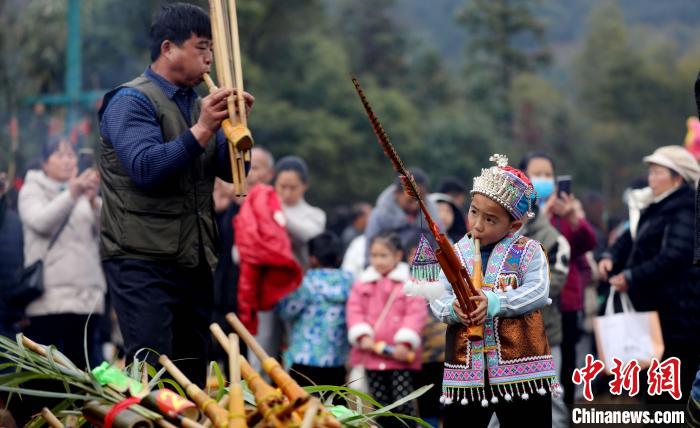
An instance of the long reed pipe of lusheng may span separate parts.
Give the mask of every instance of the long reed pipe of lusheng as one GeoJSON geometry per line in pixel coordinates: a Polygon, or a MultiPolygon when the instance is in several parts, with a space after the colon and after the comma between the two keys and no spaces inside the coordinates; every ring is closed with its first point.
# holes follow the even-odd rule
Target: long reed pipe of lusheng
{"type": "Polygon", "coordinates": [[[234,334],[229,334],[229,358],[230,376],[228,408],[229,412],[229,428],[246,428],[247,426],[243,396],[243,391],[241,383],[240,363],[239,359],[240,355],[239,340],[238,336],[234,334]]]}
{"type": "MultiPolygon", "coordinates": [[[[218,78],[223,87],[235,89],[235,94],[230,95],[227,99],[227,107],[229,114],[229,125],[222,125],[229,144],[232,158],[232,170],[234,189],[237,195],[242,196],[247,193],[247,184],[245,178],[245,166],[244,161],[250,159],[250,150],[253,145],[252,135],[247,126],[245,103],[243,95],[243,80],[237,19],[235,2],[229,1],[227,9],[225,0],[209,0],[214,51],[215,66],[218,78]],[[225,18],[228,11],[228,19],[225,18]]],[[[207,82],[211,92],[213,82],[207,82]]]]}
{"type": "MultiPolygon", "coordinates": [[[[379,121],[362,89],[358,80],[353,76],[352,81],[380,145],[391,162],[394,169],[399,175],[406,193],[418,201],[420,209],[428,224],[429,229],[438,245],[435,255],[442,270],[453,289],[460,307],[465,314],[472,313],[476,308],[476,303],[469,298],[478,295],[466,269],[461,263],[446,235],[441,232],[437,224],[433,220],[424,202],[414,178],[399,156],[395,148],[391,143],[388,135],[379,121]]],[[[469,336],[473,341],[483,337],[469,336]]]]}
{"type": "Polygon", "coordinates": [[[228,413],[222,408],[210,397],[196,385],[189,380],[175,365],[166,355],[159,356],[159,362],[178,383],[182,386],[186,393],[197,405],[200,409],[213,423],[216,428],[226,428],[228,425],[228,413]]]}
{"type": "MultiPolygon", "coordinates": [[[[231,36],[231,45],[233,52],[233,61],[236,92],[236,100],[238,108],[238,113],[237,118],[239,123],[245,128],[247,128],[247,118],[245,112],[245,103],[243,95],[244,88],[239,37],[237,18],[237,10],[235,0],[228,0],[228,8],[230,25],[229,25],[231,36]]],[[[250,146],[248,148],[252,147],[252,140],[249,142],[250,146]]]]}
{"type": "MultiPolygon", "coordinates": [[[[474,240],[474,248],[473,277],[472,282],[474,287],[477,291],[480,290],[483,284],[483,271],[480,244],[480,240],[476,238],[474,240]]],[[[483,337],[483,331],[484,327],[482,323],[479,325],[469,325],[467,329],[469,337],[483,337]]]]}
{"type": "MultiPolygon", "coordinates": [[[[235,127],[228,118],[223,120],[221,124],[223,132],[227,139],[229,146],[229,152],[230,162],[232,166],[232,178],[234,186],[234,190],[237,196],[245,196],[247,189],[247,184],[245,180],[245,160],[250,161],[251,157],[250,150],[243,152],[237,149],[233,142],[237,131],[235,127]]],[[[210,93],[216,91],[218,88],[211,78],[209,74],[205,72],[203,79],[207,86],[210,93]]]]}
{"type": "MultiPolygon", "coordinates": [[[[258,410],[267,422],[274,427],[279,428],[286,426],[282,421],[281,416],[278,416],[280,412],[285,406],[289,406],[284,396],[277,390],[266,383],[258,373],[257,373],[243,356],[239,355],[239,362],[241,373],[247,384],[255,398],[258,410]]],[[[211,323],[210,330],[226,353],[231,353],[229,341],[221,328],[217,323],[211,323]]]]}
{"type": "Polygon", "coordinates": [[[64,426],[58,418],[46,407],[45,407],[41,409],[41,414],[44,419],[48,425],[52,428],[64,428],[64,426]]]}

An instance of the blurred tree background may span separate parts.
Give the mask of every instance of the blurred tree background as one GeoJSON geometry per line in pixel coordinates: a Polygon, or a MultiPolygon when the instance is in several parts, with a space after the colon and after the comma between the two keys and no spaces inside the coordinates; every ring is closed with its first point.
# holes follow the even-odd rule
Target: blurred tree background
{"type": "MultiPolygon", "coordinates": [[[[574,193],[601,192],[612,212],[622,208],[620,196],[632,180],[645,172],[640,158],[662,144],[683,144],[686,117],[695,114],[692,86],[700,64],[700,11],[695,0],[432,0],[238,0],[246,87],[258,98],[250,122],[257,144],[270,149],[276,157],[294,153],[308,160],[313,177],[308,200],[328,210],[360,200],[373,201],[392,178],[393,172],[377,145],[349,78],[357,74],[382,122],[408,164],[420,166],[430,174],[434,184],[447,175],[456,175],[468,183],[494,152],[507,153],[515,165],[525,151],[539,149],[553,153],[560,174],[573,174],[574,193]]],[[[67,0],[2,0],[0,22],[0,170],[7,167],[10,156],[10,118],[19,120],[18,171],[31,165],[48,133],[72,131],[83,145],[97,147],[96,105],[82,108],[85,119],[77,130],[62,130],[66,108],[27,102],[28,97],[64,92],[67,0]]],[[[82,90],[106,90],[141,73],[148,64],[148,30],[152,14],[165,0],[82,0],[82,90]]],[[[191,1],[206,8],[206,0],[191,1]]]]}

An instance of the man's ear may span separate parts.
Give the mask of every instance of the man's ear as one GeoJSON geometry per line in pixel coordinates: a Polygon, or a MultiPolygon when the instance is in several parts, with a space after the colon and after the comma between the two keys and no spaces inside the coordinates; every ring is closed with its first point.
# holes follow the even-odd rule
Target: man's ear
{"type": "Polygon", "coordinates": [[[514,233],[519,230],[520,230],[523,225],[523,221],[521,220],[515,220],[511,222],[511,223],[509,231],[512,233],[514,233]]]}
{"type": "Polygon", "coordinates": [[[166,39],[161,43],[160,48],[161,56],[163,56],[169,59],[170,59],[170,55],[172,52],[172,43],[171,41],[166,39]]]}

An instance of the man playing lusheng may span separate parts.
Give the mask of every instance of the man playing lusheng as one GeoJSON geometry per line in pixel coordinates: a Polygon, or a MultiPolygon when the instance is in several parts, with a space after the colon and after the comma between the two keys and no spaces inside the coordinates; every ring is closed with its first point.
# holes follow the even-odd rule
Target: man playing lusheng
{"type": "MultiPolygon", "coordinates": [[[[150,30],[151,55],[152,63],[141,76],[112,90],[105,95],[100,113],[101,151],[100,169],[102,174],[104,203],[102,213],[101,250],[110,292],[124,338],[127,360],[132,360],[139,349],[146,348],[180,360],[177,365],[198,385],[204,384],[209,338],[207,330],[212,310],[212,271],[217,264],[218,240],[214,217],[212,195],[215,176],[231,182],[231,170],[227,142],[219,128],[222,120],[228,117],[226,98],[233,92],[223,87],[200,100],[193,88],[202,82],[203,73],[209,72],[212,60],[211,23],[206,12],[199,7],[179,3],[165,6],[156,14],[150,30]]],[[[251,108],[254,98],[245,93],[247,107],[251,108]]],[[[154,363],[157,357],[150,351],[148,361],[154,363]]]]}

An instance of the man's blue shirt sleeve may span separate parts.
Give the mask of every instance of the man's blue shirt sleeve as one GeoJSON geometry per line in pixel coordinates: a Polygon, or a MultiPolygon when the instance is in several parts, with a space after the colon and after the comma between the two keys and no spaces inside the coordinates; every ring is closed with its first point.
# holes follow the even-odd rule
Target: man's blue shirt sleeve
{"type": "MultiPolygon", "coordinates": [[[[204,151],[189,129],[172,141],[164,142],[154,106],[144,94],[134,88],[125,88],[117,92],[110,101],[102,117],[100,128],[102,136],[112,144],[119,160],[137,185],[144,188],[156,187],[187,168],[193,160],[204,151]]],[[[218,162],[221,163],[221,155],[217,153],[218,162]]]]}

